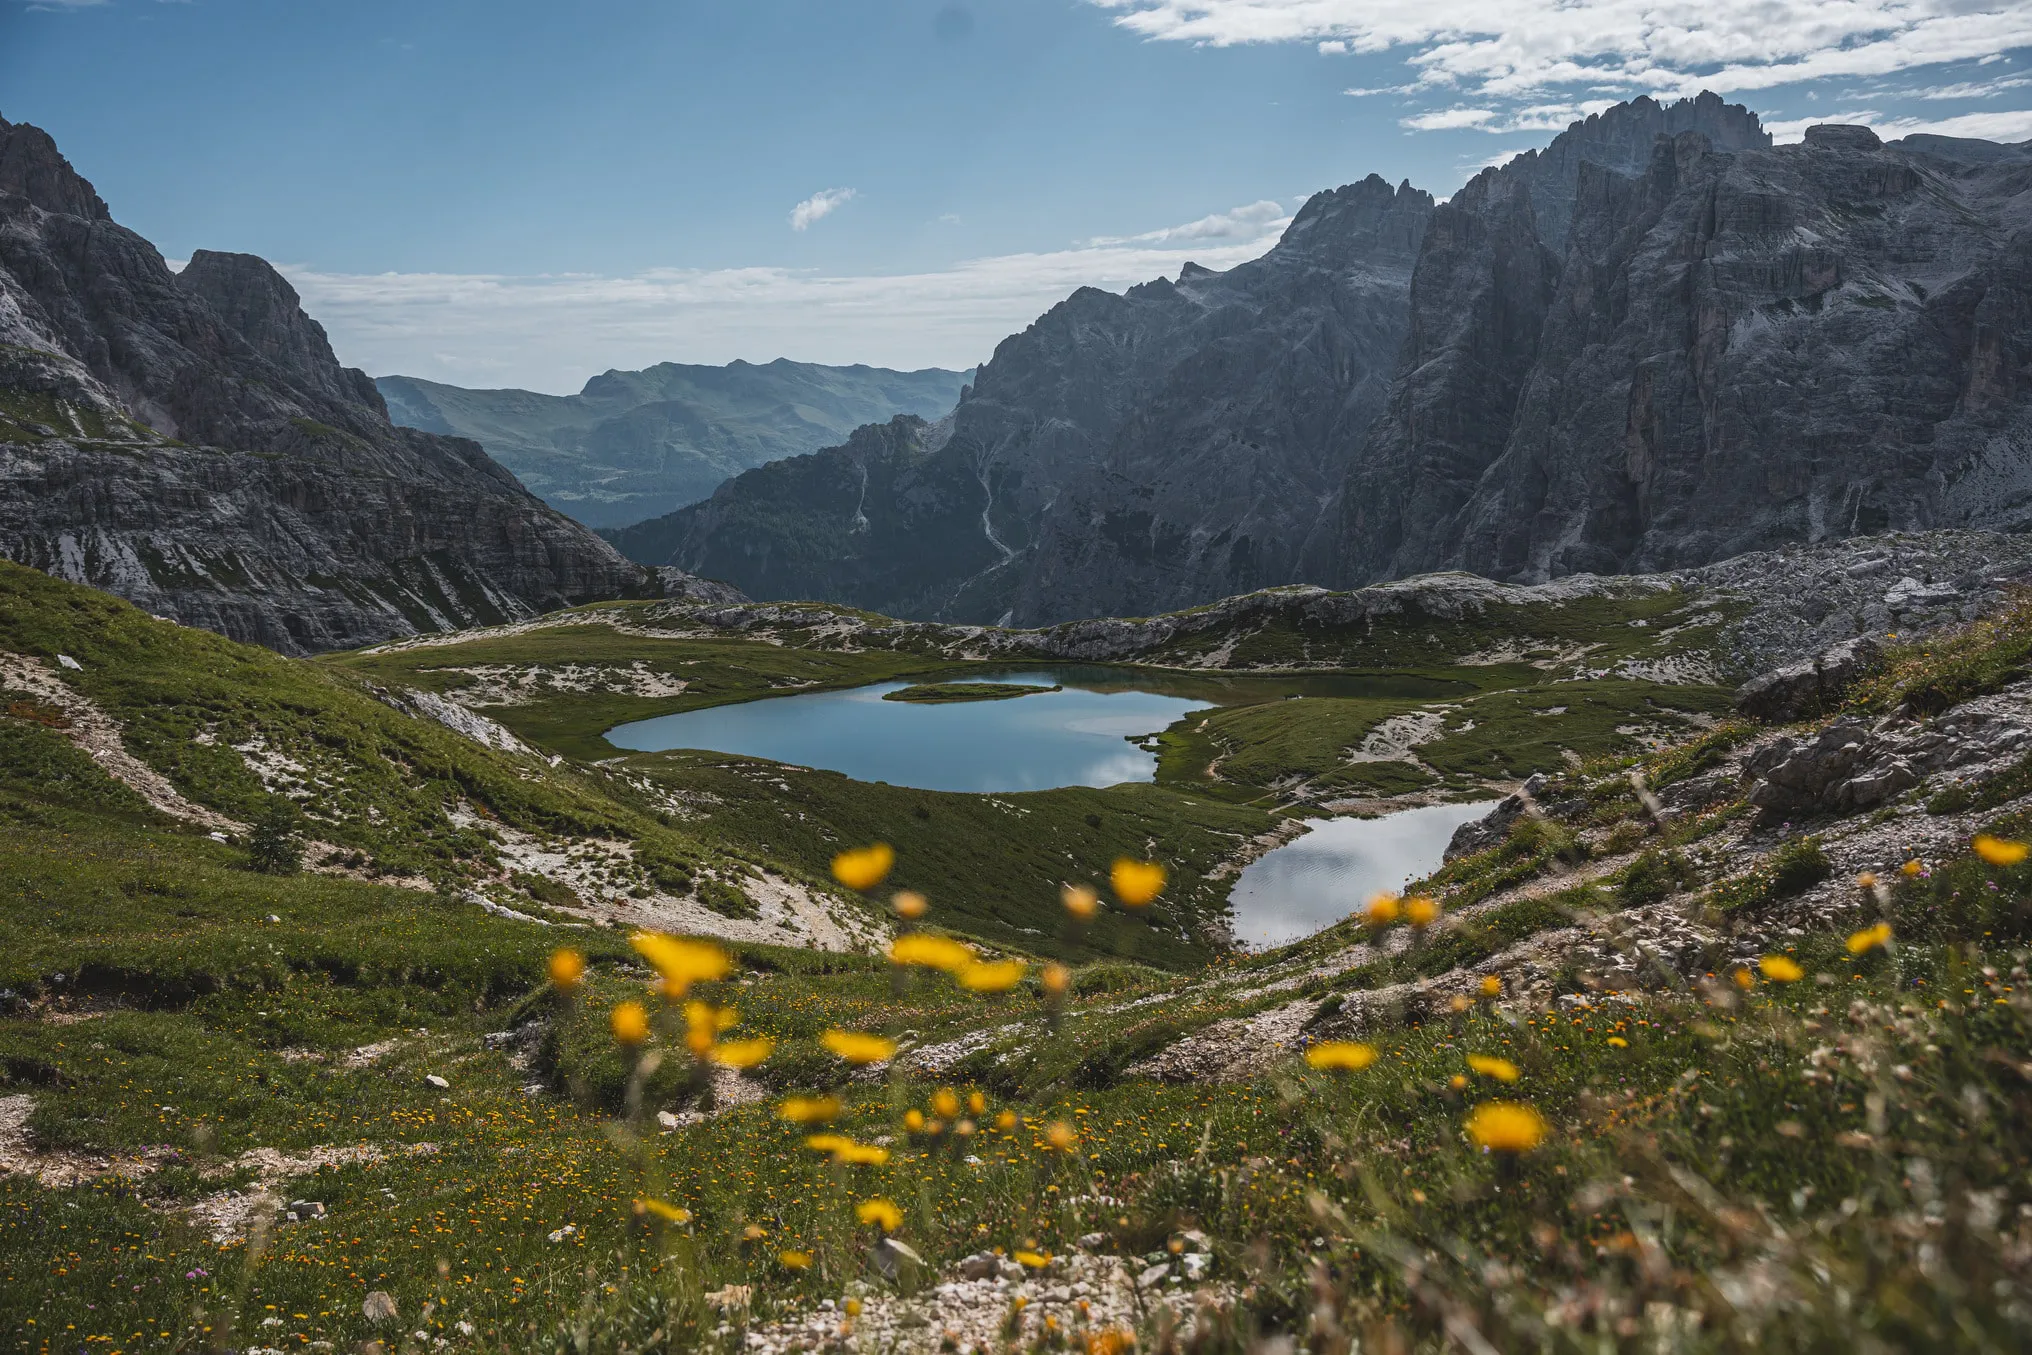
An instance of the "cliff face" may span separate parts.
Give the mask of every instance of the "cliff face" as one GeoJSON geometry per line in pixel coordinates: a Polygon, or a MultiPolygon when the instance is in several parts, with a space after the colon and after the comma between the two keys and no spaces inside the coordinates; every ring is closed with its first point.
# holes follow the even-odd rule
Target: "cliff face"
{"type": "Polygon", "coordinates": [[[376,379],[393,419],[404,426],[472,438],[553,506],[598,530],[631,557],[658,563],[625,528],[705,498],[722,482],[745,469],[839,444],[856,428],[905,413],[936,420],[952,410],[968,374],[937,369],[906,372],[863,366],[827,366],[778,360],[764,365],[738,361],[719,367],[666,363],[638,371],[609,371],[589,380],[577,395],[557,396],[522,390],[471,390],[403,376],[376,379]]]}
{"type": "Polygon", "coordinates": [[[1896,529],[1959,526],[2020,530],[2032,520],[2032,148],[1924,136],[1885,146],[1863,128],[1816,128],[1802,145],[1774,147],[1750,111],[1706,95],[1669,106],[1641,98],[1575,124],[1547,147],[1480,174],[1445,204],[1372,180],[1314,198],[1269,255],[1220,276],[1196,270],[1116,296],[1083,290],[997,349],[923,469],[893,482],[906,497],[934,473],[944,490],[920,494],[909,521],[956,543],[952,567],[924,551],[902,590],[861,578],[829,595],[792,561],[816,513],[874,535],[855,549],[908,558],[910,541],[882,542],[880,487],[839,498],[789,464],[729,482],[714,500],[658,524],[679,565],[713,564],[759,596],[826,596],[916,618],[1043,624],[1082,616],[1150,614],[1284,582],[1348,586],[1456,567],[1510,580],[1683,568],[1754,550],[1896,529]],[[774,512],[788,498],[806,505],[795,522],[774,512]],[[738,520],[738,548],[716,537],[738,520]]]}
{"type": "Polygon", "coordinates": [[[39,128],[0,121],[0,555],[120,594],[156,613],[295,653],[502,620],[603,597],[657,594],[662,585],[583,528],[542,505],[472,442],[393,427],[370,379],[337,363],[322,328],[303,313],[289,284],[256,257],[199,251],[182,274],[173,274],[150,243],[112,221],[103,203],[39,128]]]}

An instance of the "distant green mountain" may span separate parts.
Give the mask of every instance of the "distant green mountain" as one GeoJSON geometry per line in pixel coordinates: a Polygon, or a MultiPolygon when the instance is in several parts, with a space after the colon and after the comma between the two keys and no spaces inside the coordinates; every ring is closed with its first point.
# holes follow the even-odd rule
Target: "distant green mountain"
{"type": "Polygon", "coordinates": [[[609,371],[590,380],[577,396],[557,396],[516,389],[472,390],[402,375],[375,379],[395,424],[474,439],[549,504],[592,527],[619,527],[657,516],[705,498],[723,481],[749,468],[841,443],[854,428],[908,413],[934,420],[951,411],[971,374],[937,369],[906,372],[863,366],[823,366],[780,359],[761,366],[740,360],[718,367],[664,363],[639,371],[609,371]]]}

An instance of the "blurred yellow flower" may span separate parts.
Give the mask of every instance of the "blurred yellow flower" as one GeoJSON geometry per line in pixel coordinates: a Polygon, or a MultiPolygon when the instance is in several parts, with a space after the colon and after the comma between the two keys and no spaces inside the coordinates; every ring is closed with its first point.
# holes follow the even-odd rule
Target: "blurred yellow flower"
{"type": "Polygon", "coordinates": [[[894,1232],[901,1226],[902,1213],[894,1203],[884,1198],[873,1198],[856,1205],[856,1216],[860,1223],[875,1226],[886,1232],[894,1232]]]}
{"type": "Polygon", "coordinates": [[[827,1153],[835,1153],[852,1144],[853,1140],[843,1135],[828,1132],[809,1135],[804,1140],[806,1147],[815,1151],[827,1153]]]}
{"type": "Polygon", "coordinates": [[[711,943],[668,936],[660,933],[638,932],[630,937],[631,945],[663,976],[668,994],[679,997],[693,982],[719,980],[732,971],[732,958],[720,947],[711,943]]]}
{"type": "Polygon", "coordinates": [[[1082,886],[1065,886],[1061,892],[1061,900],[1064,908],[1072,917],[1080,921],[1091,920],[1097,913],[1099,906],[1098,896],[1092,889],[1082,886]]]}
{"type": "Polygon", "coordinates": [[[995,1122],[997,1128],[1006,1132],[1012,1130],[1017,1126],[1018,1118],[1013,1111],[1006,1109],[998,1114],[995,1122]]]}
{"type": "Polygon", "coordinates": [[[1856,931],[1848,937],[1846,944],[1848,950],[1851,954],[1860,955],[1870,950],[1887,945],[1892,938],[1893,930],[1889,923],[1881,922],[1870,927],[1856,931]]]}
{"type": "Polygon", "coordinates": [[[895,853],[888,844],[879,842],[864,848],[845,851],[834,856],[831,864],[834,878],[849,888],[858,891],[871,889],[887,877],[894,865],[895,853]]]}
{"type": "Polygon", "coordinates": [[[825,1123],[837,1118],[842,1109],[842,1102],[837,1096],[790,1096],[778,1105],[778,1114],[781,1119],[793,1123],[825,1123]]]}
{"type": "Polygon", "coordinates": [[[794,1250],[785,1250],[778,1253],[778,1262],[788,1269],[799,1271],[807,1269],[811,1266],[813,1258],[810,1253],[794,1250]]]}
{"type": "Polygon", "coordinates": [[[950,938],[921,933],[912,933],[894,938],[889,951],[889,960],[896,965],[919,966],[956,974],[976,960],[972,948],[950,938]]]}
{"type": "Polygon", "coordinates": [[[1456,1091],[1464,1089],[1468,1086],[1468,1079],[1465,1075],[1455,1074],[1449,1080],[1449,1086],[1456,1091]]]}
{"type": "Polygon", "coordinates": [[[768,1235],[767,1230],[757,1224],[749,1223],[744,1228],[742,1232],[742,1242],[749,1243],[765,1239],[768,1235]]]}
{"type": "Polygon", "coordinates": [[[1021,1265],[1030,1269],[1042,1269],[1050,1264],[1051,1257],[1047,1254],[1043,1254],[1028,1250],[1018,1250],[1013,1253],[1013,1258],[1021,1265]]]}
{"type": "Polygon", "coordinates": [[[1363,1043],[1338,1041],[1316,1043],[1305,1051],[1305,1060],[1314,1069],[1359,1070],[1370,1066],[1379,1055],[1373,1046],[1363,1043]]]}
{"type": "Polygon", "coordinates": [[[893,1057],[896,1051],[896,1043],[883,1037],[837,1029],[829,1029],[821,1034],[821,1042],[825,1048],[847,1062],[859,1065],[878,1063],[893,1057]]]}
{"type": "Polygon", "coordinates": [[[1422,928],[1431,926],[1440,917],[1441,907],[1436,900],[1423,896],[1417,896],[1403,901],[1403,912],[1405,920],[1413,927],[1422,928]]]}
{"type": "Polygon", "coordinates": [[[1991,865],[2005,867],[2018,865],[2026,859],[2029,849],[2025,842],[2003,839],[1988,835],[1977,835],[1972,842],[1973,849],[1982,860],[1991,865]]]}
{"type": "Polygon", "coordinates": [[[984,1114],[987,1108],[987,1102],[984,1094],[977,1090],[970,1093],[967,1099],[968,1108],[973,1114],[978,1115],[984,1114]]]}
{"type": "Polygon", "coordinates": [[[617,1003],[610,1012],[610,1024],[612,1032],[617,1041],[625,1045],[638,1045],[646,1039],[648,1034],[648,1017],[645,1009],[640,1002],[630,1000],[617,1003]]]}
{"type": "Polygon", "coordinates": [[[1906,862],[1901,868],[1901,873],[1907,878],[1916,878],[1923,872],[1924,866],[1921,860],[1914,858],[1906,862]]]}
{"type": "Polygon", "coordinates": [[[847,1165],[869,1165],[878,1166],[886,1164],[890,1156],[889,1149],[876,1145],[866,1145],[855,1142],[849,1142],[834,1151],[834,1162],[847,1165]]]}
{"type": "Polygon", "coordinates": [[[1755,986],[1755,977],[1747,967],[1739,966],[1732,973],[1732,980],[1738,988],[1747,991],[1755,986]]]}
{"type": "Polygon", "coordinates": [[[905,1111],[904,1122],[906,1129],[910,1132],[920,1132],[924,1129],[926,1121],[922,1112],[914,1107],[905,1111]]]}
{"type": "Polygon", "coordinates": [[[1045,1131],[1045,1138],[1048,1145],[1055,1150],[1069,1152],[1078,1144],[1078,1134],[1070,1124],[1062,1120],[1052,1122],[1045,1131]]]}
{"type": "Polygon", "coordinates": [[[892,907],[897,916],[906,920],[915,920],[922,917],[928,912],[929,904],[924,895],[911,891],[900,891],[892,897],[892,907]]]}
{"type": "Polygon", "coordinates": [[[1607,1040],[1608,1045],[1617,1048],[1628,1048],[1628,1042],[1625,1038],[1618,1036],[1610,1036],[1607,1040]]]}
{"type": "Polygon", "coordinates": [[[864,1308],[859,1298],[848,1298],[843,1305],[848,1318],[858,1317],[864,1308]]]}
{"type": "Polygon", "coordinates": [[[974,992],[1002,992],[1014,988],[1023,978],[1028,967],[1021,961],[1010,959],[1001,961],[970,964],[959,970],[956,977],[962,987],[974,992]]]}
{"type": "Polygon", "coordinates": [[[1053,997],[1062,996],[1067,990],[1071,980],[1071,972],[1065,965],[1054,961],[1046,963],[1040,972],[1040,981],[1046,994],[1053,997]]]}
{"type": "Polygon", "coordinates": [[[1370,898],[1363,912],[1363,918],[1366,924],[1372,927],[1383,927],[1395,922],[1399,918],[1401,910],[1400,902],[1396,895],[1385,893],[1378,893],[1370,898]]]}
{"type": "Polygon", "coordinates": [[[1767,979],[1779,982],[1795,982],[1804,978],[1805,972],[1797,963],[1788,957],[1780,954],[1770,954],[1761,958],[1758,967],[1767,979]]]}
{"type": "Polygon", "coordinates": [[[961,1104],[957,1094],[949,1088],[941,1088],[933,1096],[932,1105],[935,1112],[941,1116],[950,1119],[958,1116],[961,1104]]]}
{"type": "Polygon", "coordinates": [[[1491,974],[1486,976],[1481,980],[1480,989],[1483,996],[1492,998],[1502,995],[1502,981],[1497,975],[1491,974]]]}
{"type": "Polygon", "coordinates": [[[574,988],[582,979],[586,966],[585,958],[580,952],[567,948],[561,948],[554,951],[549,959],[548,970],[550,981],[560,989],[574,988]]]}
{"type": "Polygon", "coordinates": [[[1878,885],[1878,877],[1874,872],[1864,871],[1857,876],[1857,884],[1861,889],[1872,890],[1878,885]]]}
{"type": "Polygon", "coordinates": [[[748,1039],[721,1042],[709,1049],[707,1056],[713,1061],[724,1066],[740,1069],[751,1068],[765,1061],[773,1051],[774,1040],[767,1036],[748,1039]]]}
{"type": "Polygon", "coordinates": [[[1160,894],[1166,884],[1167,874],[1164,866],[1157,863],[1136,861],[1128,857],[1115,860],[1111,869],[1111,885],[1116,896],[1126,905],[1132,907],[1146,906],[1160,894]]]}
{"type": "Polygon", "coordinates": [[[1508,1083],[1518,1081],[1519,1071],[1515,1064],[1508,1060],[1498,1057],[1479,1055],[1468,1055],[1467,1060],[1471,1069],[1480,1074],[1508,1083]]]}
{"type": "Polygon", "coordinates": [[[1536,1148],[1543,1142],[1548,1130],[1545,1120],[1533,1107],[1520,1103],[1496,1101],[1479,1104],[1468,1115],[1465,1127],[1470,1139],[1478,1146],[1488,1150],[1507,1153],[1522,1153],[1536,1148]]]}
{"type": "Polygon", "coordinates": [[[669,1223],[678,1224],[689,1222],[692,1216],[689,1211],[669,1204],[661,1200],[653,1198],[642,1198],[635,1201],[637,1210],[653,1214],[669,1223]]]}

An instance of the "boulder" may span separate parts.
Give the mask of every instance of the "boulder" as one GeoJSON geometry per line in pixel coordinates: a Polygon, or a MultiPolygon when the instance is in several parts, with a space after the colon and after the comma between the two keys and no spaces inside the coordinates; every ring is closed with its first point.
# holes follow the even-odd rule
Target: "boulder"
{"type": "Polygon", "coordinates": [[[1755,677],[1738,689],[1735,704],[1740,713],[1770,723],[1787,723],[1825,713],[1836,705],[1856,682],[1882,666],[1884,648],[1872,637],[1859,637],[1836,644],[1814,657],[1790,663],[1755,677]]]}
{"type": "Polygon", "coordinates": [[[1444,860],[1450,861],[1488,849],[1503,841],[1517,822],[1535,802],[1535,798],[1547,782],[1543,774],[1535,774],[1524,782],[1518,791],[1506,797],[1480,819],[1465,823],[1456,829],[1444,854],[1444,860]]]}

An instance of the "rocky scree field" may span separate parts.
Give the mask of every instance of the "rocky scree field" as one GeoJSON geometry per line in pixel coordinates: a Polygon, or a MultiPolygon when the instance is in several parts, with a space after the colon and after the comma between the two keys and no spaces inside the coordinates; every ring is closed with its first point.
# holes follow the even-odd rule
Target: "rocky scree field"
{"type": "MultiPolygon", "coordinates": [[[[1709,681],[1656,689],[1724,689],[1741,651],[1800,661],[1745,719],[1719,695],[1661,709],[1649,734],[1574,735],[1406,899],[1269,954],[1160,948],[1150,914],[1208,882],[1299,801],[1258,782],[1207,795],[1171,780],[1088,799],[1100,827],[1043,797],[934,797],[722,758],[653,768],[574,754],[558,673],[616,711],[1007,661],[1002,645],[1089,644],[1054,632],[953,634],[810,608],[753,617],[628,606],[312,664],[237,645],[19,568],[0,571],[6,961],[0,963],[0,1325],[23,1349],[662,1349],[1313,1348],[2015,1349],[2027,1327],[2027,964],[2032,620],[1992,542],[1896,537],[1739,568],[1733,591],[1603,580],[1562,597],[1489,598],[1458,577],[1384,596],[1284,594],[1222,605],[1248,621],[1219,636],[1191,615],[1121,625],[1213,685],[1264,676],[1213,667],[1208,654],[1336,652],[1383,676],[1470,683],[1439,704],[1642,683],[1622,663],[1705,663],[1709,681]],[[1072,863],[1002,862],[1038,934],[1006,944],[957,863],[913,878],[914,860],[1006,816],[1034,839],[1087,828],[1072,863]],[[1825,604],[1884,633],[1860,665],[1777,651],[1788,609],[1825,604]],[[637,929],[715,934],[678,1002],[630,940],[637,929]],[[1117,854],[1171,864],[1170,886],[1141,912],[1108,882],[1117,854]],[[899,849],[887,878],[826,870],[833,853],[881,838],[899,849]],[[885,906],[900,884],[931,899],[915,918],[885,906]],[[528,701],[459,703],[481,681],[528,701]],[[1060,883],[1094,883],[1104,897],[1061,905],[1060,883]],[[1329,605],[1357,618],[1337,631],[1308,619],[1329,605]]],[[[1466,785],[1411,742],[1433,794],[1466,785]]]]}

